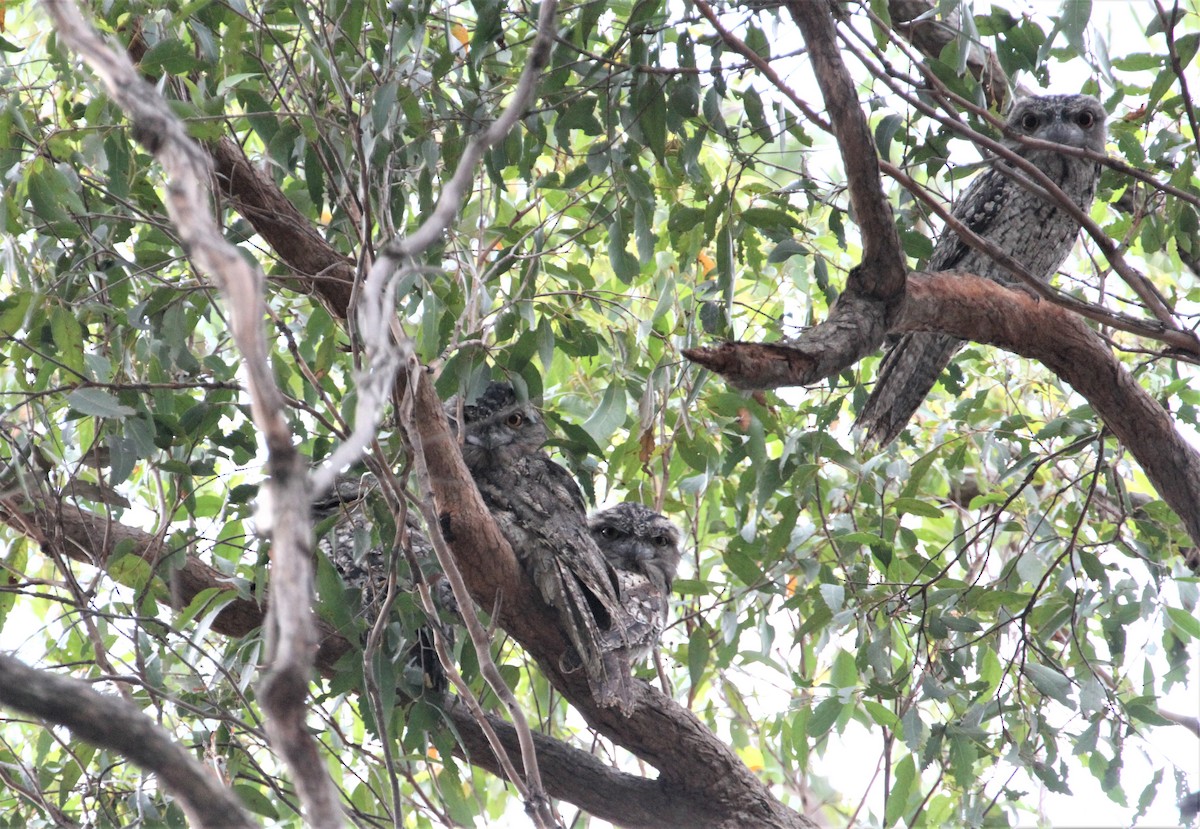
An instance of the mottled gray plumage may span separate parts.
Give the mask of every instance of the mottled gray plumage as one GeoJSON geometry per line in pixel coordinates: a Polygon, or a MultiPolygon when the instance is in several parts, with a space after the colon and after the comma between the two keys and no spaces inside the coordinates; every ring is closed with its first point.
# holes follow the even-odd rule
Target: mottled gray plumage
{"type": "Polygon", "coordinates": [[[534,406],[518,399],[509,383],[492,383],[475,403],[464,407],[463,456],[483,499],[544,601],[553,608],[574,650],[560,655],[559,667],[569,671],[582,664],[594,698],[602,705],[630,710],[633,697],[629,643],[644,635],[622,605],[617,573],[600,552],[588,531],[583,497],[576,482],[564,468],[551,460],[542,448],[548,436],[543,419],[534,406]]]}
{"type": "MultiPolygon", "coordinates": [[[[977,234],[1007,252],[1037,278],[1047,281],[1070,253],[1080,226],[1047,195],[1020,182],[1029,178],[1008,162],[998,161],[975,179],[953,207],[952,214],[977,234]]],[[[867,444],[886,445],[901,432],[963,342],[953,337],[937,333],[916,332],[903,335],[883,359],[874,388],[855,424],[864,430],[867,444]]],[[[1024,98],[1015,104],[1006,122],[1016,135],[1104,152],[1106,112],[1096,99],[1085,95],[1051,95],[1024,98]]],[[[1086,212],[1093,199],[1099,174],[1098,163],[1048,150],[1027,148],[1015,140],[1005,140],[1006,146],[1032,163],[1060,187],[1072,201],[1086,212]]],[[[1017,278],[988,256],[969,247],[948,227],[942,234],[925,269],[930,272],[957,270],[981,276],[1010,285],[1017,278]]]]}
{"type": "MultiPolygon", "coordinates": [[[[384,545],[371,541],[372,525],[367,509],[367,498],[376,481],[370,475],[340,475],[332,490],[312,504],[312,518],[318,527],[336,516],[334,523],[318,538],[317,548],[330,562],[347,586],[359,590],[362,613],[368,627],[374,625],[385,599],[392,565],[390,552],[384,545]]],[[[451,644],[454,640],[453,628],[445,621],[456,619],[459,611],[449,584],[436,567],[436,558],[430,540],[409,514],[403,541],[422,568],[436,605],[446,620],[438,620],[443,634],[451,644]]],[[[447,689],[447,679],[434,649],[432,631],[422,626],[405,655],[405,670],[413,675],[413,682],[440,694],[447,689]]],[[[400,572],[408,573],[408,558],[400,550],[400,572]]],[[[407,579],[401,582],[400,589],[412,588],[407,579]]]]}
{"type": "Polygon", "coordinates": [[[640,641],[630,643],[633,661],[640,662],[652,652],[665,625],[672,585],[682,552],[680,546],[682,535],[678,527],[666,517],[638,503],[626,502],[592,514],[588,523],[593,539],[608,562],[616,569],[625,608],[644,632],[640,641]]]}

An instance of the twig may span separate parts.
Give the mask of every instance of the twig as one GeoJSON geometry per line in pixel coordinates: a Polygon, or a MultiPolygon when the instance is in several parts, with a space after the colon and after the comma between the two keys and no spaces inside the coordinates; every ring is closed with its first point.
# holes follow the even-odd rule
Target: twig
{"type": "Polygon", "coordinates": [[[727,45],[747,59],[748,64],[754,67],[794,104],[805,117],[825,132],[833,132],[833,126],[818,113],[789,86],[782,79],[770,64],[760,55],[752,49],[739,37],[723,25],[713,8],[704,0],[694,0],[696,7],[711,24],[727,45]]]}
{"type": "Polygon", "coordinates": [[[1174,4],[1172,11],[1169,15],[1159,0],[1154,0],[1155,8],[1162,23],[1172,70],[1178,79],[1182,95],[1182,99],[1193,135],[1193,141],[1200,148],[1200,129],[1183,67],[1179,56],[1174,32],[1176,24],[1180,18],[1178,0],[1174,4]]]}

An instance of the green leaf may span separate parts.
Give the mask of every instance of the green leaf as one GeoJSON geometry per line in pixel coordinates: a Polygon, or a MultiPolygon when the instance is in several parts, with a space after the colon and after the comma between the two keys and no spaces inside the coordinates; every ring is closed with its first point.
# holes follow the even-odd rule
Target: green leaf
{"type": "Polygon", "coordinates": [[[965,788],[970,786],[977,778],[974,770],[978,754],[976,747],[972,740],[965,735],[956,733],[949,738],[949,766],[956,782],[965,788]]]}
{"type": "Polygon", "coordinates": [[[707,630],[702,626],[697,626],[692,632],[689,638],[687,658],[690,681],[692,689],[699,688],[709,661],[711,650],[707,630]]]}
{"type": "Polygon", "coordinates": [[[891,789],[888,793],[885,806],[884,825],[891,826],[901,821],[907,811],[909,801],[914,793],[914,784],[917,779],[914,757],[910,754],[905,756],[895,765],[894,778],[891,789]]]}
{"type": "Polygon", "coordinates": [[[1165,609],[1170,626],[1180,633],[1185,637],[1189,637],[1196,640],[1200,640],[1200,620],[1194,614],[1180,608],[1169,607],[1165,609]]]}
{"type": "Polygon", "coordinates": [[[897,498],[891,505],[899,514],[910,514],[925,518],[938,519],[944,516],[943,510],[936,506],[914,498],[897,498]]]}
{"type": "Polygon", "coordinates": [[[767,260],[769,264],[774,264],[785,261],[793,256],[802,255],[807,255],[811,252],[806,246],[793,239],[783,239],[776,246],[769,255],[767,260]]]}
{"type": "Polygon", "coordinates": [[[1028,662],[1023,666],[1023,671],[1041,693],[1062,704],[1073,708],[1074,706],[1069,697],[1071,686],[1069,679],[1060,672],[1054,669],[1036,663],[1028,662]]]}
{"type": "Polygon", "coordinates": [[[602,446],[606,445],[617,428],[624,424],[627,414],[625,390],[621,384],[615,382],[609,385],[592,415],[582,424],[582,428],[592,437],[596,444],[602,446]]]}
{"type": "Polygon", "coordinates": [[[671,233],[683,233],[696,227],[705,218],[705,210],[688,206],[681,203],[677,203],[671,206],[667,227],[671,233]]]}
{"type": "Polygon", "coordinates": [[[102,389],[90,387],[76,389],[67,395],[67,402],[74,409],[82,414],[99,417],[110,418],[123,418],[136,414],[135,410],[122,404],[110,393],[102,389]]]}
{"type": "Polygon", "coordinates": [[[82,203],[65,176],[54,165],[46,163],[43,159],[38,159],[30,168],[27,183],[29,201],[35,215],[44,221],[55,234],[62,236],[72,236],[80,233],[80,229],[72,214],[78,215],[85,212],[82,203]]]}
{"type": "Polygon", "coordinates": [[[864,709],[875,723],[887,729],[896,729],[900,722],[899,717],[890,709],[876,701],[872,700],[864,700],[862,704],[864,709]]]}
{"type": "Polygon", "coordinates": [[[258,814],[271,820],[277,820],[280,816],[271,801],[262,792],[259,788],[247,784],[235,783],[233,789],[246,808],[253,813],[258,814]]]}
{"type": "Polygon", "coordinates": [[[831,686],[837,689],[850,689],[855,687],[858,683],[859,676],[853,655],[846,651],[840,649],[831,668],[830,679],[831,686]]]}
{"type": "Polygon", "coordinates": [[[766,230],[802,230],[800,223],[791,215],[785,211],[773,208],[753,207],[742,211],[741,216],[743,221],[754,227],[766,230]]]}
{"type": "Polygon", "coordinates": [[[808,723],[808,736],[815,741],[825,736],[839,718],[845,705],[835,696],[822,701],[816,706],[808,723]]]}
{"type": "Polygon", "coordinates": [[[650,149],[660,164],[664,161],[666,140],[666,102],[662,87],[653,75],[643,75],[644,81],[635,93],[633,100],[633,110],[635,114],[635,125],[642,138],[644,144],[650,149]]]}
{"type": "Polygon", "coordinates": [[[142,72],[151,75],[161,72],[174,75],[186,74],[196,68],[198,64],[192,49],[178,39],[166,39],[159,42],[146,51],[139,63],[139,67],[142,72]]]}

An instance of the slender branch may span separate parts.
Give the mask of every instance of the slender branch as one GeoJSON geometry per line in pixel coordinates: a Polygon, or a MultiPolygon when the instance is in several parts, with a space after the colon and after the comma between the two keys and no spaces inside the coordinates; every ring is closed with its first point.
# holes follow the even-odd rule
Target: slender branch
{"type": "MultiPolygon", "coordinates": [[[[480,622],[471,595],[440,530],[440,524],[432,499],[433,492],[421,434],[414,421],[415,399],[419,389],[427,385],[416,357],[409,359],[406,393],[400,408],[401,420],[412,444],[414,466],[422,495],[420,502],[435,553],[444,574],[451,587],[476,653],[482,675],[508,711],[517,734],[525,776],[523,781],[509,764],[505,763],[512,782],[526,803],[526,809],[538,827],[556,827],[561,825],[553,813],[542,782],[531,731],[524,713],[491,657],[489,634],[480,622]]],[[[442,411],[430,408],[428,398],[422,412],[424,416],[442,417],[442,411]]],[[[493,746],[497,757],[504,762],[508,757],[501,747],[493,746]]]]}
{"type": "Polygon", "coordinates": [[[340,827],[343,823],[338,794],[305,723],[307,708],[305,704],[318,637],[311,608],[312,588],[311,537],[307,475],[284,415],[285,402],[271,372],[263,323],[265,275],[225,239],[213,218],[208,185],[212,178],[208,156],[188,136],[184,126],[161,97],[138,73],[126,55],[107,46],[69,0],[44,0],[61,38],[86,60],[114,100],[131,119],[135,136],[155,156],[168,175],[165,206],[193,263],[216,283],[228,306],[232,334],[243,359],[251,400],[251,415],[267,445],[268,495],[272,508],[273,561],[267,631],[269,665],[260,687],[270,738],[293,772],[310,823],[318,827],[340,827]]]}
{"type": "Polygon", "coordinates": [[[495,144],[505,139],[532,102],[542,70],[548,65],[555,36],[557,0],[543,0],[539,8],[537,33],[526,57],[526,62],[511,99],[502,114],[483,131],[469,142],[451,179],[444,184],[434,209],[418,228],[409,235],[395,239],[384,248],[381,259],[388,258],[401,262],[417,257],[437,241],[457,214],[477,165],[486,151],[495,144]]]}
{"type": "Polygon", "coordinates": [[[204,829],[236,829],[256,826],[235,795],[217,780],[214,775],[171,738],[166,731],[133,705],[120,698],[99,693],[84,682],[28,667],[15,658],[0,655],[0,703],[28,714],[68,728],[77,736],[96,746],[113,750],[158,776],[164,785],[178,800],[192,825],[204,829]]]}
{"type": "Polygon", "coordinates": [[[727,45],[747,59],[749,65],[753,66],[777,89],[788,98],[807,119],[826,132],[833,132],[832,125],[828,122],[786,84],[766,59],[752,49],[741,38],[724,26],[711,5],[703,0],[694,0],[696,7],[709,22],[727,45]]]}
{"type": "Polygon", "coordinates": [[[861,282],[861,293],[890,302],[897,300],[904,290],[906,270],[905,261],[890,205],[884,197],[876,153],[870,130],[857,99],[855,85],[837,48],[835,28],[828,3],[809,0],[789,0],[785,4],[802,32],[811,62],[834,129],[846,174],[850,199],[863,243],[862,267],[851,275],[861,282]]]}
{"type": "Polygon", "coordinates": [[[1200,128],[1187,81],[1187,76],[1182,65],[1176,44],[1175,27],[1181,18],[1178,0],[1176,0],[1169,14],[1159,0],[1154,0],[1156,11],[1162,23],[1172,70],[1178,80],[1187,117],[1192,130],[1193,142],[1200,149],[1200,128]]]}

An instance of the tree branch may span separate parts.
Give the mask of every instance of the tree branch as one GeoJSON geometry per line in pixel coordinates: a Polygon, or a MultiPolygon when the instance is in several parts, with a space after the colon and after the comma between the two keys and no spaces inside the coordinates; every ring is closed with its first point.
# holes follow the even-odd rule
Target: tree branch
{"type": "Polygon", "coordinates": [[[466,467],[428,375],[423,375],[415,392],[412,421],[420,435],[437,509],[437,522],[474,599],[482,607],[497,608],[493,618],[537,660],[547,678],[574,706],[591,726],[660,771],[660,784],[676,798],[693,798],[703,804],[704,817],[698,817],[695,826],[811,827],[808,820],[780,803],[727,745],[690,712],[643,682],[638,682],[634,709],[630,716],[595,703],[583,672],[563,673],[556,658],[567,646],[552,610],[541,600],[488,512],[466,467]]]}
{"type": "Polygon", "coordinates": [[[120,698],[99,693],[84,682],[28,667],[15,658],[0,655],[0,703],[25,713],[68,728],[78,737],[96,746],[113,750],[156,775],[177,799],[193,826],[214,829],[248,829],[257,825],[250,817],[232,791],[221,785],[216,777],[170,737],[166,731],[134,706],[120,698]]]}
{"type": "MultiPolygon", "coordinates": [[[[420,502],[436,557],[452,590],[479,661],[481,674],[507,710],[518,737],[518,746],[525,774],[524,780],[515,773],[502,746],[495,745],[495,733],[486,720],[477,719],[482,713],[471,698],[467,704],[488,737],[493,753],[504,767],[505,775],[518,790],[526,805],[526,809],[538,826],[559,826],[560,822],[552,811],[542,783],[537,755],[528,722],[515,697],[501,675],[490,653],[491,638],[481,623],[462,575],[448,548],[441,530],[441,521],[432,503],[433,489],[420,429],[414,420],[414,391],[424,385],[420,379],[422,369],[413,355],[409,360],[405,393],[399,407],[401,421],[412,443],[414,464],[422,496],[420,502]]],[[[504,539],[500,538],[501,545],[496,548],[496,557],[516,557],[504,539]]],[[[427,405],[423,414],[445,421],[444,411],[430,413],[427,405]]]]}
{"type": "Polygon", "coordinates": [[[862,295],[894,303],[902,296],[905,284],[905,261],[890,205],[884,196],[871,132],[858,101],[854,83],[837,49],[834,24],[829,4],[810,0],[790,0],[785,4],[798,25],[808,48],[808,53],[831,120],[845,169],[851,204],[863,244],[862,267],[857,273],[862,295]]]}

